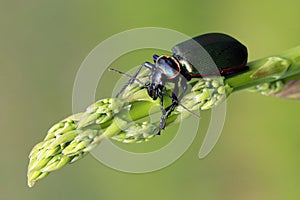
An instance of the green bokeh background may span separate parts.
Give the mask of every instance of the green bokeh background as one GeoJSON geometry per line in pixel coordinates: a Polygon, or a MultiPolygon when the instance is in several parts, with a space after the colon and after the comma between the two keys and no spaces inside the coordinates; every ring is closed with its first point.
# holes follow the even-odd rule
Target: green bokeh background
{"type": "MultiPolygon", "coordinates": [[[[82,61],[95,46],[112,35],[132,28],[153,26],[173,29],[191,36],[214,31],[224,32],[239,38],[249,49],[251,60],[275,54],[300,44],[299,8],[300,1],[296,0],[275,1],[271,0],[261,0],[241,1],[237,0],[211,1],[196,0],[192,1],[136,1],[48,0],[6,1],[0,0],[0,7],[0,108],[1,138],[0,199],[24,200],[29,199],[104,199],[108,200],[119,199],[125,200],[130,199],[168,199],[251,200],[265,200],[300,199],[300,145],[299,124],[300,102],[261,96],[257,94],[245,92],[236,93],[229,98],[226,122],[220,139],[211,154],[203,160],[198,160],[198,152],[205,133],[201,128],[192,145],[178,161],[163,170],[145,174],[127,174],[113,170],[105,166],[89,155],[72,165],[67,166],[43,179],[34,188],[29,189],[26,184],[26,170],[28,162],[28,154],[34,144],[42,140],[48,128],[55,122],[72,113],[72,90],[76,74],[82,61]]],[[[126,63],[135,66],[142,61],[138,58],[134,58],[126,63]]],[[[155,140],[156,146],[167,139],[166,134],[155,140]]],[[[102,86],[98,96],[111,93],[102,86]]],[[[150,144],[139,144],[135,148],[148,148],[150,144]]],[[[149,58],[153,52],[149,51],[149,58]]]]}

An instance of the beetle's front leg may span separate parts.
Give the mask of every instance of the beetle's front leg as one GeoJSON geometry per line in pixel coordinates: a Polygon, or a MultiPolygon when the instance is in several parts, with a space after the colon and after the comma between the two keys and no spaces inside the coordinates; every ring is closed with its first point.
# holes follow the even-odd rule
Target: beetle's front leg
{"type": "Polygon", "coordinates": [[[142,68],[145,67],[151,70],[152,71],[154,70],[155,66],[152,64],[148,62],[144,62],[146,63],[141,64],[135,73],[129,81],[125,84],[124,85],[118,93],[117,92],[116,98],[117,98],[124,92],[127,87],[135,81],[142,68]]]}
{"type": "Polygon", "coordinates": [[[187,88],[187,82],[185,78],[182,78],[180,84],[183,90],[179,96],[178,93],[178,83],[175,83],[174,91],[172,93],[172,104],[168,107],[166,108],[167,114],[166,113],[166,118],[171,114],[178,105],[181,100],[186,92],[187,88]]]}
{"type": "Polygon", "coordinates": [[[171,98],[172,98],[172,104],[165,109],[164,110],[163,103],[163,98],[161,95],[160,99],[162,114],[162,116],[160,122],[160,129],[158,133],[159,135],[160,133],[160,131],[165,128],[166,122],[166,121],[169,116],[175,109],[176,108],[183,97],[187,89],[187,80],[184,78],[182,78],[180,82],[180,84],[183,90],[181,94],[179,95],[178,96],[179,90],[178,81],[175,81],[174,90],[173,90],[171,98]]]}
{"type": "Polygon", "coordinates": [[[163,96],[164,95],[160,96],[160,100],[161,106],[162,116],[160,122],[160,129],[158,133],[159,135],[160,133],[160,131],[165,128],[166,124],[166,121],[168,117],[171,113],[176,107],[178,104],[178,100],[176,94],[177,96],[178,90],[178,85],[176,82],[175,85],[174,89],[172,93],[172,104],[166,108],[163,107],[163,96]]]}
{"type": "Polygon", "coordinates": [[[177,81],[173,83],[175,84],[174,87],[171,98],[172,98],[172,104],[166,108],[167,114],[167,118],[171,113],[178,105],[180,98],[179,100],[177,96],[178,96],[179,87],[178,89],[178,83],[177,81]]]}

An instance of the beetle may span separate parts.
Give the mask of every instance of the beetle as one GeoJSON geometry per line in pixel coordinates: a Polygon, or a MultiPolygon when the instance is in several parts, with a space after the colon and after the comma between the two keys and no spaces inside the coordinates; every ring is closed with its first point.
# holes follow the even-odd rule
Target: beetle
{"type": "MultiPolygon", "coordinates": [[[[180,102],[187,89],[187,82],[194,78],[200,78],[208,76],[220,75],[226,77],[236,75],[244,71],[248,70],[247,64],[248,54],[246,47],[236,39],[228,35],[221,33],[208,33],[206,34],[197,36],[176,45],[172,49],[173,55],[160,55],[162,56],[153,55],[153,64],[149,62],[145,62],[141,65],[139,67],[135,73],[117,94],[116,97],[119,97],[126,87],[134,82],[143,67],[148,68],[151,72],[149,76],[149,81],[143,85],[147,90],[148,94],[153,100],[160,99],[162,115],[160,122],[159,134],[161,130],[165,128],[166,120],[168,117],[180,102]],[[166,108],[163,108],[163,96],[166,95],[172,98],[172,104],[166,108]],[[173,83],[174,87],[172,92],[172,96],[165,93],[164,88],[166,83],[173,83]],[[179,93],[180,87],[182,91],[179,93]]],[[[113,70],[120,73],[120,71],[112,69],[113,70]]]]}

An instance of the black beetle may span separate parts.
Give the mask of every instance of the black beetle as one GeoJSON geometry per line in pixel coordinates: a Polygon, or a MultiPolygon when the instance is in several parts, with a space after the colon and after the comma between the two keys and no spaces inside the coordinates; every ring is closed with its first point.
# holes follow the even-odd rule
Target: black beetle
{"type": "MultiPolygon", "coordinates": [[[[153,58],[154,64],[147,62],[142,64],[128,82],[120,91],[116,96],[117,98],[125,90],[127,86],[136,80],[139,73],[144,66],[151,71],[148,82],[144,85],[150,97],[155,100],[159,97],[161,104],[162,116],[160,122],[160,130],[164,129],[167,118],[179,103],[187,89],[187,82],[194,78],[200,78],[206,76],[220,75],[226,77],[235,75],[248,69],[246,65],[248,57],[247,48],[236,39],[228,35],[220,33],[210,33],[198,36],[178,44],[172,48],[173,56],[164,55],[160,56],[154,54],[153,58]],[[163,95],[168,95],[163,91],[164,87],[167,82],[175,83],[172,94],[172,103],[168,108],[163,108],[163,95]],[[213,67],[205,62],[203,62],[202,56],[209,56],[217,67],[213,67]],[[179,95],[179,85],[182,89],[182,91],[179,95]]],[[[113,70],[122,73],[120,71],[112,69],[113,70]]]]}

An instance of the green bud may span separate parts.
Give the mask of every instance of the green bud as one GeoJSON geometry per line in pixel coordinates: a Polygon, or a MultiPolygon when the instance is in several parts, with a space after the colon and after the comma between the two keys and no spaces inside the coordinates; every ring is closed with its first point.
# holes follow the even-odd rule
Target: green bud
{"type": "Polygon", "coordinates": [[[147,141],[152,138],[156,135],[158,131],[157,124],[150,123],[147,121],[146,121],[139,123],[135,123],[132,125],[131,125],[122,132],[112,137],[112,139],[116,140],[123,143],[138,143],[140,142],[147,141]]]}
{"type": "Polygon", "coordinates": [[[49,147],[50,148],[55,148],[55,147],[64,143],[72,141],[76,136],[82,132],[82,130],[72,130],[74,131],[70,131],[62,135],[57,136],[57,137],[49,147]]]}
{"type": "Polygon", "coordinates": [[[55,131],[54,134],[56,137],[64,134],[75,129],[76,127],[75,123],[73,122],[75,121],[66,121],[68,122],[64,122],[64,127],[61,128],[55,131]]]}
{"type": "Polygon", "coordinates": [[[46,154],[45,152],[45,157],[55,156],[53,155],[55,155],[61,151],[61,147],[59,146],[54,147],[56,148],[51,149],[47,149],[46,154]]]}
{"type": "Polygon", "coordinates": [[[45,166],[46,166],[46,164],[50,161],[52,157],[47,157],[49,158],[40,159],[36,159],[35,161],[31,166],[31,168],[29,168],[29,171],[39,170],[45,166]]]}
{"type": "Polygon", "coordinates": [[[291,64],[291,61],[285,58],[277,57],[269,57],[264,64],[251,75],[251,78],[258,78],[269,77],[273,77],[277,79],[281,77],[288,69],[291,64]]]}
{"type": "Polygon", "coordinates": [[[55,134],[53,133],[47,133],[46,138],[45,136],[44,140],[49,140],[55,138],[55,134]]]}
{"type": "Polygon", "coordinates": [[[91,141],[89,140],[85,140],[83,141],[82,141],[77,145],[76,146],[74,149],[75,153],[87,147],[89,143],[90,145],[91,141]]]}
{"type": "Polygon", "coordinates": [[[34,172],[30,172],[27,174],[28,178],[28,186],[31,187],[35,184],[36,181],[41,179],[48,175],[48,173],[44,173],[39,171],[32,171],[34,172]]]}
{"type": "Polygon", "coordinates": [[[95,113],[89,114],[91,113],[85,113],[87,114],[83,115],[83,117],[78,123],[77,128],[79,129],[89,125],[93,122],[99,117],[100,117],[101,114],[99,113],[95,113]]]}
{"type": "Polygon", "coordinates": [[[42,179],[48,175],[50,173],[46,172],[42,172],[35,180],[36,181],[42,179]]]}
{"type": "Polygon", "coordinates": [[[217,80],[212,80],[211,85],[213,86],[211,87],[217,88],[221,85],[220,84],[217,80]]]}
{"type": "Polygon", "coordinates": [[[64,149],[62,152],[63,155],[70,155],[74,154],[75,151],[74,150],[78,144],[78,142],[73,142],[70,144],[65,148],[64,149]]]}
{"type": "MultiPolygon", "coordinates": [[[[73,162],[77,161],[82,158],[86,155],[86,152],[82,152],[82,153],[75,155],[69,163],[73,163],[73,162]]],[[[95,146],[96,146],[96,145],[95,144],[95,146]]]]}
{"type": "Polygon", "coordinates": [[[211,109],[214,105],[217,99],[216,98],[212,98],[214,99],[211,99],[206,102],[201,106],[201,110],[204,110],[211,109]]]}
{"type": "Polygon", "coordinates": [[[257,89],[261,91],[264,90],[268,90],[270,85],[269,83],[262,83],[264,84],[257,85],[257,89]]]}
{"type": "Polygon", "coordinates": [[[219,88],[218,86],[217,92],[222,95],[226,93],[226,89],[225,86],[220,86],[219,88]]]}
{"type": "Polygon", "coordinates": [[[100,107],[104,105],[105,103],[106,101],[107,103],[107,99],[104,99],[100,100],[92,104],[87,108],[85,113],[92,113],[96,112],[99,108],[100,107]]]}
{"type": "Polygon", "coordinates": [[[37,157],[34,157],[30,158],[30,159],[28,167],[28,171],[32,171],[32,170],[36,164],[37,160],[37,157]]]}
{"type": "Polygon", "coordinates": [[[110,120],[114,117],[113,116],[111,113],[106,113],[108,114],[103,114],[96,120],[96,124],[101,124],[110,120]]]}
{"type": "Polygon", "coordinates": [[[283,81],[281,80],[277,80],[279,81],[275,81],[267,83],[260,84],[251,89],[252,93],[253,91],[255,92],[259,92],[263,95],[265,95],[269,96],[275,94],[281,90],[283,89],[284,85],[283,81]]]}
{"type": "Polygon", "coordinates": [[[207,99],[210,98],[211,95],[209,90],[206,88],[205,89],[204,88],[200,94],[194,96],[194,100],[197,102],[199,102],[207,99]]]}
{"type": "Polygon", "coordinates": [[[85,139],[91,139],[95,138],[98,134],[99,131],[97,130],[93,130],[90,129],[86,130],[76,136],[76,138],[72,141],[75,141],[79,142],[85,139]]]}
{"type": "Polygon", "coordinates": [[[82,152],[87,153],[85,152],[89,152],[96,147],[99,143],[97,142],[91,142],[91,143],[87,145],[83,150],[82,148],[82,152]]]}
{"type": "Polygon", "coordinates": [[[51,133],[53,133],[57,130],[63,127],[64,127],[65,122],[64,124],[64,122],[60,122],[54,125],[49,129],[48,134],[51,133]]]}
{"type": "Polygon", "coordinates": [[[43,148],[38,151],[36,155],[36,158],[39,160],[41,160],[48,157],[45,157],[48,147],[47,148],[43,148]]]}
{"type": "Polygon", "coordinates": [[[205,81],[202,79],[200,79],[193,87],[191,90],[192,92],[200,90],[204,88],[205,88],[205,81]]]}
{"type": "Polygon", "coordinates": [[[45,144],[46,146],[48,142],[49,144],[49,141],[43,141],[39,143],[34,146],[29,155],[29,158],[33,156],[34,153],[36,155],[39,150],[44,148],[45,144]]]}
{"type": "Polygon", "coordinates": [[[77,129],[79,129],[95,123],[98,124],[103,123],[111,119],[112,119],[114,113],[118,113],[123,107],[123,102],[118,99],[112,98],[108,99],[107,97],[107,99],[103,99],[95,103],[88,107],[87,111],[82,116],[79,122],[78,121],[77,129]]]}
{"type": "Polygon", "coordinates": [[[41,168],[41,172],[50,172],[58,169],[62,167],[68,163],[71,159],[70,157],[61,155],[56,155],[58,156],[53,157],[46,166],[42,169],[41,168]]]}

